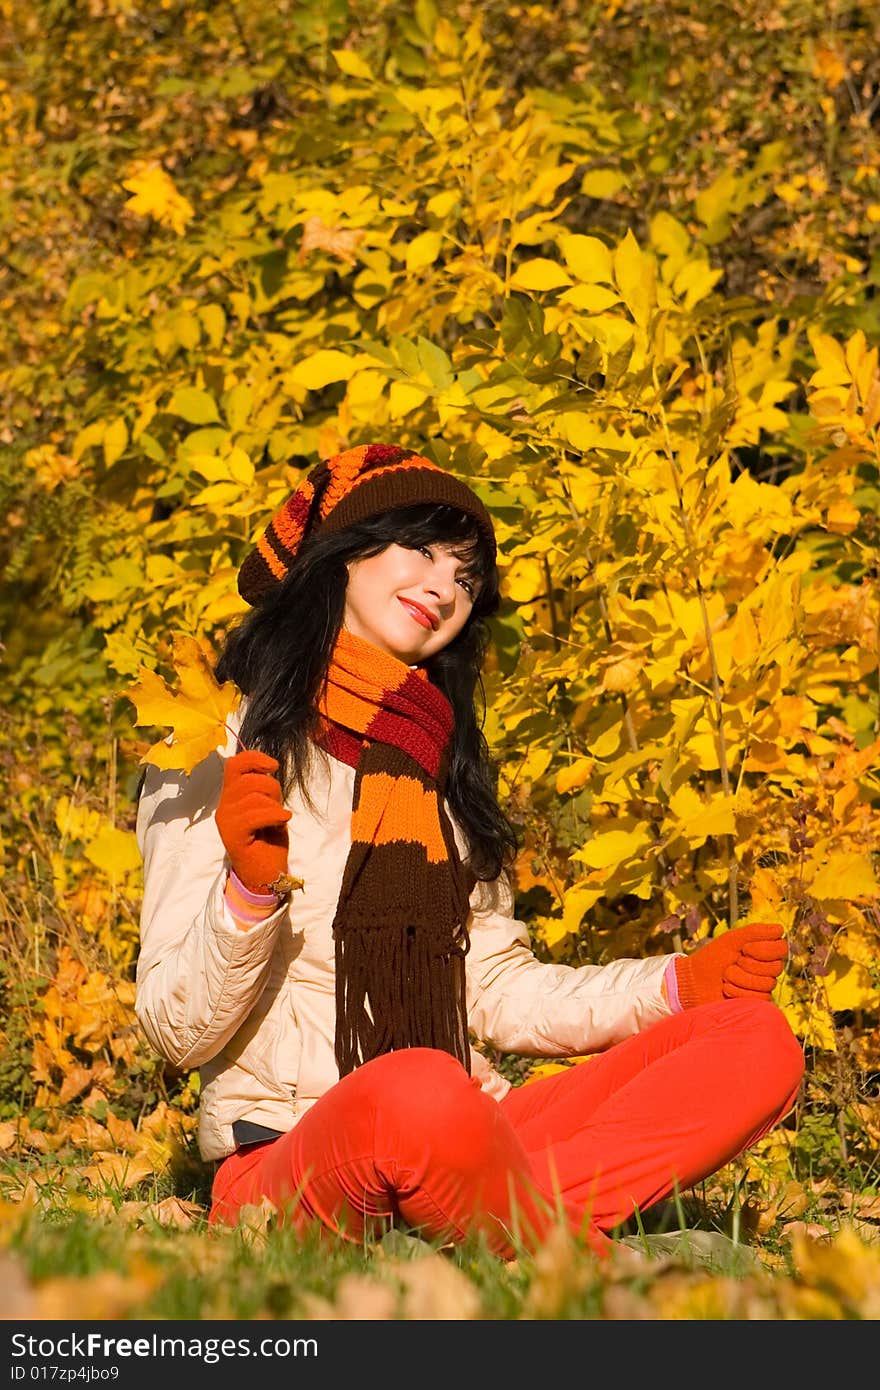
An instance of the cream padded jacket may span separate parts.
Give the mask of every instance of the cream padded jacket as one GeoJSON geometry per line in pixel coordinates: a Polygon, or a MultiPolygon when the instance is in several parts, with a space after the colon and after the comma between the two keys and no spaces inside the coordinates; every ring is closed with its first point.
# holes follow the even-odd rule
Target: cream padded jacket
{"type": "MultiPolygon", "coordinates": [[[[295,793],[289,801],[290,872],[305,882],[277,912],[244,933],[234,925],[223,898],[227,864],[214,816],[222,781],[222,756],[216,752],[188,774],[148,767],[138,806],[137,835],[145,866],[135,1013],[154,1049],[177,1069],[200,1069],[199,1149],[206,1160],[222,1159],[235,1148],[231,1126],[240,1117],[284,1132],[339,1079],[334,1053],[335,988],[332,922],[349,847],[354,769],[316,754],[312,790],[314,811],[295,793]]],[[[469,1025],[474,1038],[502,1051],[537,1057],[580,1055],[598,1051],[648,1027],[671,1012],[660,986],[669,956],[576,967],[540,962],[531,949],[526,926],[513,917],[513,899],[506,876],[491,884],[478,883],[471,898],[470,949],[466,958],[469,1025]]],[[[511,1086],[481,1053],[472,1048],[472,1069],[489,1095],[501,1099],[511,1086]]]]}

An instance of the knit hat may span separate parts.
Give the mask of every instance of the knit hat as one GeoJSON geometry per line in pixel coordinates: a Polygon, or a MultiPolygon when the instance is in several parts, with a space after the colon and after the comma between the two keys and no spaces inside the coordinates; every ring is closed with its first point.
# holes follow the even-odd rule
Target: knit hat
{"type": "Polygon", "coordinates": [[[238,591],[248,604],[256,606],[286,578],[304,537],[318,528],[334,531],[392,509],[420,503],[444,504],[455,507],[474,518],[495,554],[495,539],[492,519],[481,501],[466,484],[419,454],[394,445],[374,444],[353,447],[317,465],[271,519],[242,564],[238,576],[238,591]]]}

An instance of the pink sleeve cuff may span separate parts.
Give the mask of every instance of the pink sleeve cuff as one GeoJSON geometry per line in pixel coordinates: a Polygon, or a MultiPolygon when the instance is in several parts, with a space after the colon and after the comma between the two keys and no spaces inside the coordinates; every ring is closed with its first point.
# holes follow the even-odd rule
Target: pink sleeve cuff
{"type": "Polygon", "coordinates": [[[265,894],[255,892],[246,887],[230,867],[228,877],[232,883],[237,894],[247,903],[256,907],[265,907],[271,904],[276,904],[279,900],[278,895],[272,892],[265,894]]]}
{"type": "Polygon", "coordinates": [[[668,1001],[673,1013],[678,1013],[684,1011],[679,996],[677,975],[675,964],[679,956],[673,956],[668,962],[663,978],[668,1001]]]}

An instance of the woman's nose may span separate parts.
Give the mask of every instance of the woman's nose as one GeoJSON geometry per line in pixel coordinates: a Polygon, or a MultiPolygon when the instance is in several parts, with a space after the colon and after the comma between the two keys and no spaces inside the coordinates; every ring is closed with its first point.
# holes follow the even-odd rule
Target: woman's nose
{"type": "Polygon", "coordinates": [[[444,605],[453,602],[455,597],[455,581],[454,574],[451,570],[447,572],[441,566],[435,565],[426,585],[427,590],[435,595],[438,601],[444,605]]]}

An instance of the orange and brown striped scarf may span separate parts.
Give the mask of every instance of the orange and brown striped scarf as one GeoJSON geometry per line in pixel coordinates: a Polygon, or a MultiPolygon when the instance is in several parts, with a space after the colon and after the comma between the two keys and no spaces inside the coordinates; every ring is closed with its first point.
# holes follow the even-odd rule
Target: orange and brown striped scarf
{"type": "Polygon", "coordinates": [[[343,630],[336,644],[320,709],[323,727],[319,742],[330,754],[356,768],[351,819],[351,843],[333,925],[336,967],[336,1057],[341,1077],[368,1060],[394,1050],[424,1045],[448,1051],[469,1068],[464,959],[469,943],[466,925],[473,879],[462,863],[442,801],[453,718],[450,702],[421,669],[411,667],[343,630]]]}

